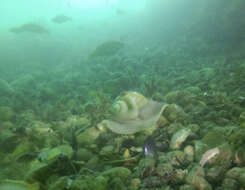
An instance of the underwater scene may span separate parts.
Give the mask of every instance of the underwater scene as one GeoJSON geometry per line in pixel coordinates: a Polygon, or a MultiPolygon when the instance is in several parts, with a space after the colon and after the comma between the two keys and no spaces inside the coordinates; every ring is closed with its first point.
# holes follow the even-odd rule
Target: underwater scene
{"type": "Polygon", "coordinates": [[[0,177],[0,190],[245,190],[245,10],[244,0],[108,0],[0,0],[0,177]]]}

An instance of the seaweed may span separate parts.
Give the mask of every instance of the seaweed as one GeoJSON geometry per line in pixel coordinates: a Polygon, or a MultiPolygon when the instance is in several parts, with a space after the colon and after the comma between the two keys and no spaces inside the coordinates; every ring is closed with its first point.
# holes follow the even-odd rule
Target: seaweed
{"type": "Polygon", "coordinates": [[[98,123],[104,119],[109,117],[110,113],[110,107],[112,103],[112,102],[108,95],[106,94],[101,90],[97,90],[93,91],[94,90],[90,91],[91,101],[84,105],[84,111],[87,115],[88,113],[88,117],[91,122],[91,126],[95,126],[98,123]]]}

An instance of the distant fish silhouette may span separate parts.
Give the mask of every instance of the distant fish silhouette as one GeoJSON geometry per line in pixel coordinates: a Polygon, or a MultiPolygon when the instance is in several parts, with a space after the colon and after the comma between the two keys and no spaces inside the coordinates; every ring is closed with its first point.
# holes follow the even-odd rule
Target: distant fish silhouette
{"type": "Polygon", "coordinates": [[[64,15],[57,15],[51,20],[54,22],[58,24],[61,24],[72,20],[72,18],[64,15]]]}
{"type": "Polygon", "coordinates": [[[11,28],[10,31],[14,33],[21,33],[26,32],[37,33],[41,34],[42,33],[48,33],[48,30],[42,26],[34,23],[25,23],[27,24],[19,25],[21,26],[11,28]]]}

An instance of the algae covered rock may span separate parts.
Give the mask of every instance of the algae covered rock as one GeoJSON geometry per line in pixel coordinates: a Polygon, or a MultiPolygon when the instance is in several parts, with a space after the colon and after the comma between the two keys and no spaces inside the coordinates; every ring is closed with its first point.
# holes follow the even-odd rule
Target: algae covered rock
{"type": "Polygon", "coordinates": [[[194,158],[194,147],[190,145],[189,145],[184,148],[184,152],[186,155],[187,159],[189,162],[193,162],[194,158]]]}
{"type": "Polygon", "coordinates": [[[0,189],[3,190],[39,190],[39,186],[36,182],[36,184],[29,184],[23,181],[11,180],[2,180],[4,181],[0,181],[0,189]]]}
{"type": "Polygon", "coordinates": [[[223,144],[224,142],[225,144],[225,139],[223,134],[218,131],[214,129],[214,130],[207,131],[209,132],[202,138],[202,142],[203,142],[209,146],[209,148],[213,148],[223,144]]]}
{"type": "Polygon", "coordinates": [[[91,127],[87,129],[83,132],[77,135],[76,140],[77,138],[77,142],[80,147],[87,146],[88,146],[94,143],[94,142],[104,130],[103,128],[101,128],[91,127]]]}
{"type": "Polygon", "coordinates": [[[91,190],[89,189],[104,190],[111,189],[108,184],[108,180],[107,178],[100,175],[96,177],[88,175],[84,176],[81,176],[75,179],[70,186],[70,189],[75,190],[91,190]]]}
{"type": "Polygon", "coordinates": [[[25,143],[18,144],[18,145],[15,149],[10,155],[12,159],[17,160],[19,160],[25,157],[26,156],[28,156],[35,155],[35,154],[37,150],[34,144],[29,142],[23,142],[25,143]]]}
{"type": "Polygon", "coordinates": [[[169,105],[168,105],[164,111],[163,115],[167,118],[166,119],[172,122],[177,122],[185,124],[189,122],[189,120],[188,116],[183,109],[179,106],[175,104],[171,104],[169,105]]]}
{"type": "Polygon", "coordinates": [[[168,152],[167,155],[169,161],[173,166],[177,166],[180,167],[186,165],[189,161],[187,159],[187,155],[183,152],[179,150],[175,150],[175,151],[168,152]]]}
{"type": "Polygon", "coordinates": [[[99,154],[100,156],[108,158],[112,158],[110,157],[113,156],[114,152],[114,146],[110,145],[106,145],[108,146],[104,146],[101,150],[99,154]]]}
{"type": "Polygon", "coordinates": [[[56,158],[56,157],[61,156],[59,155],[65,156],[70,159],[73,155],[74,152],[71,146],[67,145],[61,145],[59,146],[51,149],[49,148],[45,148],[40,152],[39,157],[42,161],[49,161],[56,158]]]}
{"type": "Polygon", "coordinates": [[[225,178],[222,182],[222,189],[229,190],[234,190],[238,189],[239,184],[238,183],[236,180],[228,178],[225,178]]]}
{"type": "Polygon", "coordinates": [[[83,148],[81,148],[77,150],[76,157],[78,160],[88,161],[90,158],[93,158],[93,153],[87,149],[83,148]]]}
{"type": "Polygon", "coordinates": [[[196,189],[201,190],[212,190],[212,187],[205,178],[204,179],[205,174],[204,170],[199,166],[195,166],[190,172],[186,178],[186,181],[187,183],[192,185],[196,187],[196,189]]]}
{"type": "Polygon", "coordinates": [[[226,172],[225,177],[231,179],[236,180],[236,182],[243,187],[245,187],[245,167],[241,168],[237,167],[234,167],[232,168],[226,172]]]}
{"type": "Polygon", "coordinates": [[[149,174],[149,175],[154,171],[156,163],[156,160],[152,157],[148,156],[140,160],[138,168],[138,174],[142,176],[142,175],[149,174]]]}
{"type": "Polygon", "coordinates": [[[60,177],[59,179],[54,181],[54,183],[53,183],[48,186],[48,190],[61,190],[66,189],[68,188],[69,190],[69,187],[72,182],[72,180],[67,176],[63,176],[65,177],[60,177]]]}
{"type": "Polygon", "coordinates": [[[170,148],[173,149],[180,149],[181,147],[181,146],[192,133],[190,129],[186,128],[184,128],[178,131],[172,136],[170,144],[170,148]]]}
{"type": "Polygon", "coordinates": [[[136,190],[139,189],[140,183],[141,185],[141,180],[139,178],[135,178],[131,180],[130,187],[132,190],[136,190]]]}
{"type": "Polygon", "coordinates": [[[70,170],[72,170],[70,163],[70,159],[71,159],[74,153],[73,148],[68,145],[60,145],[60,146],[53,148],[44,148],[39,154],[37,159],[36,159],[30,163],[30,169],[27,173],[25,177],[29,182],[35,181],[39,181],[41,182],[45,181],[48,177],[54,174],[61,172],[68,172],[68,174],[70,170]]]}
{"type": "Polygon", "coordinates": [[[226,169],[220,166],[215,166],[213,167],[208,169],[206,173],[206,179],[210,182],[214,183],[218,183],[221,182],[224,176],[224,172],[226,169]]]}
{"type": "Polygon", "coordinates": [[[128,169],[124,167],[116,167],[109,169],[101,173],[101,175],[106,177],[107,176],[111,178],[119,178],[123,180],[127,179],[131,174],[131,171],[128,169]]]}

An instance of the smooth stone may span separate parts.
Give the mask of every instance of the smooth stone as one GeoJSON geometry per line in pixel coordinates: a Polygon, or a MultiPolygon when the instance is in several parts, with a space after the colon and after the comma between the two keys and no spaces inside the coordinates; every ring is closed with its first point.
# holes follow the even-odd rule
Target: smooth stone
{"type": "Polygon", "coordinates": [[[123,180],[129,177],[130,174],[131,176],[131,171],[128,169],[124,167],[115,167],[110,169],[109,169],[101,173],[102,176],[108,176],[112,179],[115,178],[119,178],[123,180]]]}
{"type": "Polygon", "coordinates": [[[78,150],[76,154],[77,161],[78,160],[88,161],[91,157],[92,159],[93,155],[92,152],[87,149],[83,148],[82,148],[78,149],[78,150]]]}

